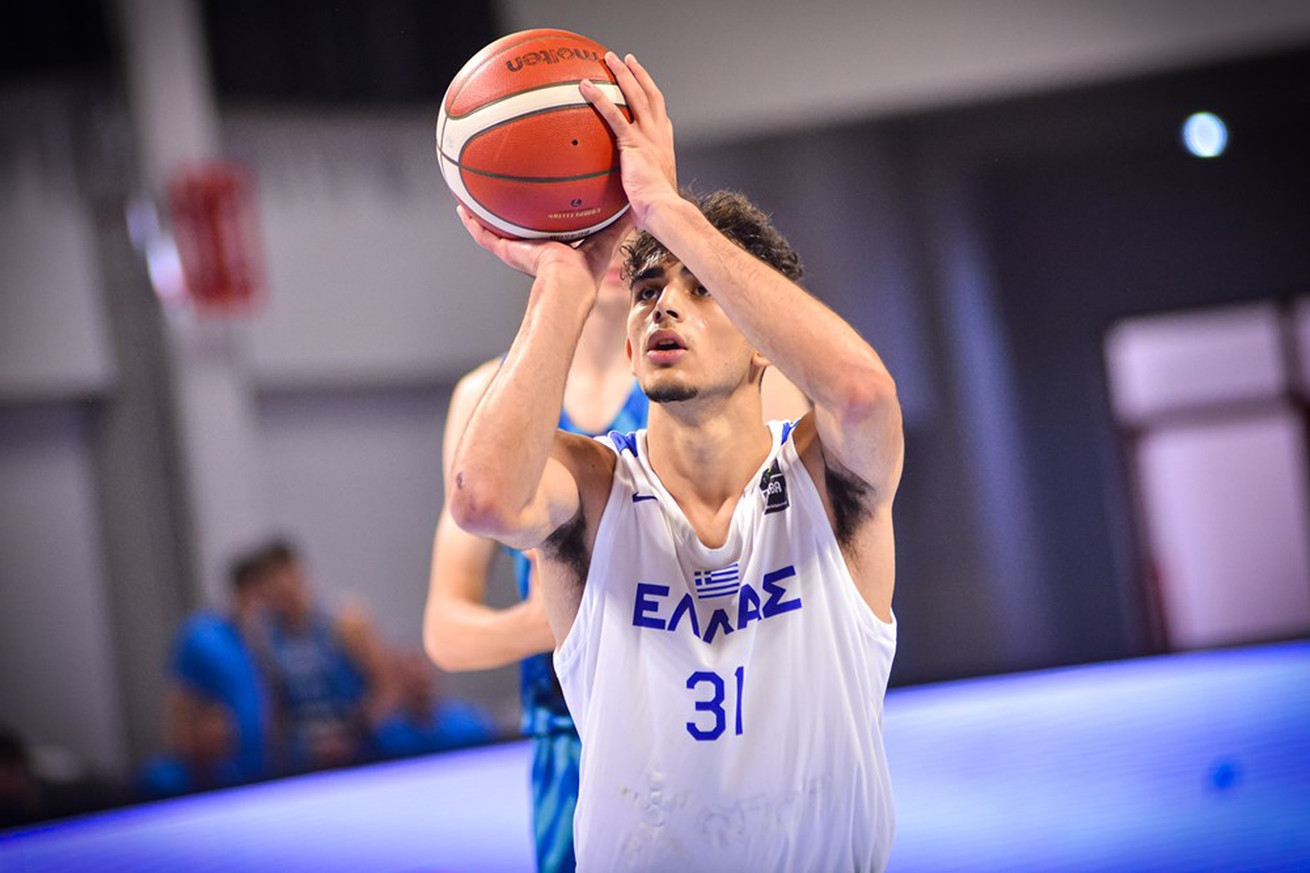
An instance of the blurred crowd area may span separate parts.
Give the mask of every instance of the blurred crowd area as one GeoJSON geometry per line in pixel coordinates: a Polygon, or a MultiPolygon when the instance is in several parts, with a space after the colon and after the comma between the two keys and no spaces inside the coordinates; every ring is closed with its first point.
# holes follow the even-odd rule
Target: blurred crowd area
{"type": "Polygon", "coordinates": [[[493,718],[473,704],[441,694],[438,672],[418,649],[397,649],[384,643],[362,604],[330,611],[317,601],[300,555],[291,543],[276,538],[236,558],[230,568],[229,600],[222,608],[197,610],[177,629],[171,650],[163,715],[163,746],[127,780],[112,780],[88,771],[72,756],[0,727],[0,827],[11,827],[136,802],[153,800],[323,770],[420,755],[501,739],[493,718]]]}

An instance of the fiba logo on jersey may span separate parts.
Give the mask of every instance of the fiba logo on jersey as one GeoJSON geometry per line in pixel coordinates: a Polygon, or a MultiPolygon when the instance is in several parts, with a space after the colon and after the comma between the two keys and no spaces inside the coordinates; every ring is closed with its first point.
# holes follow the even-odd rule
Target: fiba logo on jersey
{"type": "Polygon", "coordinates": [[[761,475],[760,488],[765,500],[765,515],[788,509],[789,503],[785,476],[781,472],[779,463],[776,458],[767,470],[761,475]]]}

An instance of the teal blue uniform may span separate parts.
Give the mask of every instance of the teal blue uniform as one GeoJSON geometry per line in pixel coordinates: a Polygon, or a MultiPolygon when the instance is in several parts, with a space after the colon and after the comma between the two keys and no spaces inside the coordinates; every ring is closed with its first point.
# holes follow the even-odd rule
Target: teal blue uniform
{"type": "MultiPolygon", "coordinates": [[[[551,653],[543,653],[526,658],[521,665],[521,693],[524,733],[533,738],[534,751],[532,775],[534,832],[539,870],[543,873],[564,873],[575,869],[572,825],[578,790],[578,769],[581,744],[554,672],[551,653]]],[[[631,432],[646,427],[649,405],[646,396],[634,382],[631,393],[614,419],[604,431],[631,432]]],[[[527,598],[530,568],[528,560],[521,552],[513,551],[515,570],[520,596],[527,598]]],[[[567,431],[592,436],[579,428],[562,411],[559,428],[567,431]]]]}

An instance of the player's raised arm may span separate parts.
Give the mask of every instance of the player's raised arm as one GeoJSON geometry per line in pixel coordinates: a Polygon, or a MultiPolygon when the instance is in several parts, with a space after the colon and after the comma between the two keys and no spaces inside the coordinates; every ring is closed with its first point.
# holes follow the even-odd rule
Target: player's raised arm
{"type": "Polygon", "coordinates": [[[871,487],[870,501],[889,504],[899,480],[903,456],[900,408],[894,381],[878,354],[845,320],[769,265],[751,255],[720,233],[708,231],[710,224],[695,206],[687,202],[651,210],[650,230],[695,275],[750,343],[811,399],[826,467],[844,470],[871,487]]]}
{"type": "Polygon", "coordinates": [[[586,439],[558,432],[557,427],[569,367],[583,326],[595,301],[598,287],[615,247],[629,226],[623,220],[574,247],[559,242],[510,240],[491,233],[461,207],[460,216],[474,240],[507,264],[534,277],[521,327],[504,361],[472,413],[451,462],[449,511],[463,529],[517,548],[534,548],[580,511],[578,476],[587,474],[594,451],[586,439]]]}
{"type": "Polygon", "coordinates": [[[623,178],[636,224],[656,238],[705,288],[751,344],[811,399],[826,466],[846,471],[870,487],[869,498],[874,503],[889,503],[899,480],[903,451],[900,409],[893,380],[877,353],[847,322],[791,280],[717,230],[695,204],[682,197],[663,168],[672,166],[672,135],[662,95],[646,70],[630,55],[624,62],[610,54],[607,59],[635,117],[630,122],[598,88],[583,90],[614,131],[623,155],[623,178]]]}

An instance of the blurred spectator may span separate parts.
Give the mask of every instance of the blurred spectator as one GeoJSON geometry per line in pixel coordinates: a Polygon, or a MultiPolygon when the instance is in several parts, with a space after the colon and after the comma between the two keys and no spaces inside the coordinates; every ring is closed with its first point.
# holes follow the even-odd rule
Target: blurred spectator
{"type": "Polygon", "coordinates": [[[6,729],[0,729],[0,829],[34,822],[42,817],[40,789],[32,769],[26,746],[18,735],[6,729]]]}
{"type": "Polygon", "coordinates": [[[481,710],[467,702],[440,698],[434,669],[424,654],[418,651],[406,651],[393,654],[391,663],[395,685],[395,703],[390,712],[380,721],[375,733],[378,754],[388,758],[413,756],[486,742],[496,738],[496,732],[491,718],[481,710]]]}
{"type": "Polygon", "coordinates": [[[145,764],[138,782],[138,792],[143,799],[155,799],[238,784],[241,780],[234,756],[236,748],[236,730],[228,708],[219,701],[205,699],[193,694],[173,694],[167,702],[165,716],[165,735],[169,750],[145,764]]]}
{"type": "Polygon", "coordinates": [[[386,703],[388,679],[383,651],[372,622],[362,607],[351,606],[335,620],[315,604],[299,554],[286,542],[275,542],[264,550],[270,620],[268,639],[270,668],[279,728],[285,743],[286,762],[291,773],[357,763],[373,758],[370,728],[386,703]]]}
{"type": "Polygon", "coordinates": [[[58,746],[30,745],[16,732],[0,727],[0,830],[50,819],[99,811],[122,804],[129,799],[123,785],[95,774],[76,756],[58,746]]]}
{"type": "Polygon", "coordinates": [[[272,723],[270,690],[261,662],[262,639],[265,631],[265,603],[269,587],[268,556],[264,549],[235,559],[231,569],[232,603],[227,613],[203,610],[190,617],[179,630],[174,646],[172,671],[175,682],[165,709],[177,713],[200,712],[207,703],[216,702],[226,708],[235,735],[230,758],[216,766],[239,782],[253,781],[274,775],[274,751],[270,734],[272,723]]]}

